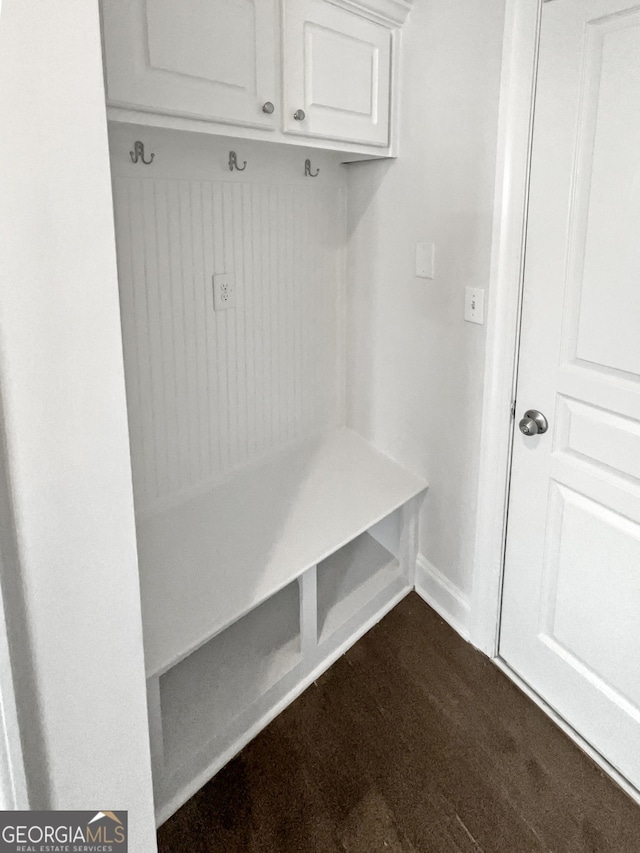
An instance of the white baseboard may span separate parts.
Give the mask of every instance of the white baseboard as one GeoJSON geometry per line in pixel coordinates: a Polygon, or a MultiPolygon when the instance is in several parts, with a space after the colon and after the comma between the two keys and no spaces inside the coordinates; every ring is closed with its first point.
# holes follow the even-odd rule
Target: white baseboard
{"type": "Polygon", "coordinates": [[[416,573],[415,588],[417,593],[458,633],[466,640],[470,640],[471,607],[468,599],[457,586],[448,579],[420,553],[416,562],[416,573]]]}

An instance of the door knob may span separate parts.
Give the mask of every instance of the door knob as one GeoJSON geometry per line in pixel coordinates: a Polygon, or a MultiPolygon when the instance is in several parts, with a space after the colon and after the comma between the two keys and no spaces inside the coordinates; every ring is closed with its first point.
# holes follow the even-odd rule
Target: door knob
{"type": "Polygon", "coordinates": [[[293,116],[295,120],[299,121],[303,121],[305,119],[306,115],[303,109],[297,109],[293,116]]]}
{"type": "Polygon", "coordinates": [[[536,410],[529,410],[525,412],[524,416],[519,423],[519,428],[522,433],[527,436],[532,436],[538,434],[544,434],[548,428],[548,423],[546,417],[540,412],[536,410]]]}
{"type": "Polygon", "coordinates": [[[270,115],[274,113],[274,104],[271,102],[267,101],[262,107],[262,111],[265,113],[270,115]]]}

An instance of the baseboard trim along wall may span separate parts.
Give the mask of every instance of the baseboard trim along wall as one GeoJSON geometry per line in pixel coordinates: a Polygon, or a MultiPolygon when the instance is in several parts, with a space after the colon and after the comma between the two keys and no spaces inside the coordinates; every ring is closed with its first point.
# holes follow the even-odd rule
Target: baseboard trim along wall
{"type": "Polygon", "coordinates": [[[415,588],[417,593],[458,633],[466,640],[470,639],[471,606],[469,601],[459,588],[448,579],[420,553],[416,562],[416,573],[415,588]]]}

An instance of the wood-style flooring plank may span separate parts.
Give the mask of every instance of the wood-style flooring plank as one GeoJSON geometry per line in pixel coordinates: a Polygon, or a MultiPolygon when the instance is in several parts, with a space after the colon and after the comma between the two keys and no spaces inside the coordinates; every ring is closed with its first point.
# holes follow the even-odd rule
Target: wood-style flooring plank
{"type": "Polygon", "coordinates": [[[404,600],[158,830],[159,853],[431,853],[638,853],[640,849],[640,809],[488,659],[468,645],[414,593],[404,600]]]}

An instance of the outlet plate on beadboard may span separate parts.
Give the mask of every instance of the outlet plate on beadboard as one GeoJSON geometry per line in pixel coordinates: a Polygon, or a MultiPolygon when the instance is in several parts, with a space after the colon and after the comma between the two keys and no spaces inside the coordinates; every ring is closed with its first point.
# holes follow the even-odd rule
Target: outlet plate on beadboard
{"type": "Polygon", "coordinates": [[[213,274],[213,281],[214,307],[216,312],[227,310],[236,306],[236,297],[234,277],[231,273],[226,273],[222,274],[213,274]]]}

